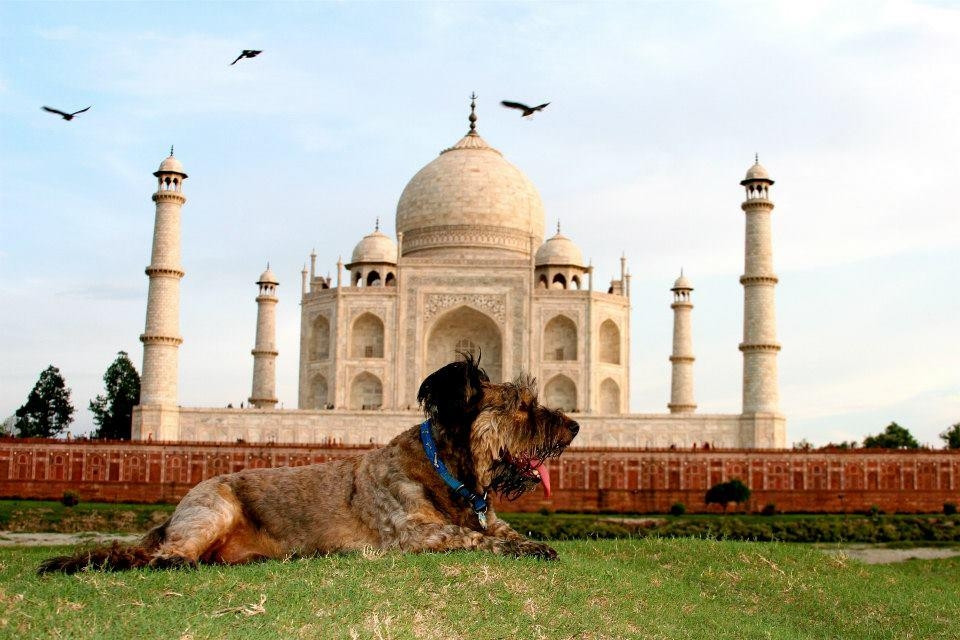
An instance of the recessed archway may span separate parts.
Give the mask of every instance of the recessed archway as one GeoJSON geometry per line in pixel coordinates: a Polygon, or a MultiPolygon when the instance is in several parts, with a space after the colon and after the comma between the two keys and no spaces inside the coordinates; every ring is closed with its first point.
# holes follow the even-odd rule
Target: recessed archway
{"type": "Polygon", "coordinates": [[[328,385],[325,377],[321,374],[317,374],[311,379],[310,392],[310,407],[314,409],[324,409],[328,403],[328,385]]]}
{"type": "Polygon", "coordinates": [[[605,378],[600,385],[600,412],[604,414],[620,414],[620,389],[618,384],[611,378],[605,378]]]}
{"type": "Polygon", "coordinates": [[[544,389],[544,402],[548,407],[568,412],[573,411],[577,409],[577,395],[575,383],[565,375],[559,374],[550,379],[544,389]]]}
{"type": "Polygon", "coordinates": [[[608,319],[602,323],[599,329],[599,358],[601,362],[615,364],[620,364],[620,332],[618,327],[613,321],[608,319]]]}
{"type": "Polygon", "coordinates": [[[371,313],[364,313],[354,321],[351,331],[351,358],[384,358],[384,326],[382,321],[376,316],[371,313]]]}
{"type": "Polygon", "coordinates": [[[462,306],[446,313],[436,320],[429,332],[425,357],[426,375],[455,360],[458,347],[462,350],[465,345],[472,351],[474,356],[481,356],[481,366],[493,382],[502,382],[502,340],[500,327],[488,316],[467,306],[462,306]]]}
{"type": "Polygon", "coordinates": [[[351,385],[350,398],[350,409],[355,410],[373,410],[381,408],[383,400],[383,393],[382,384],[379,378],[369,372],[363,372],[355,377],[351,385]]]}
{"type": "Polygon", "coordinates": [[[574,361],[578,359],[577,348],[577,326],[569,317],[562,315],[557,315],[545,325],[543,337],[543,360],[548,361],[563,361],[570,360],[574,361]]]}
{"type": "Polygon", "coordinates": [[[310,354],[312,359],[317,360],[326,360],[329,356],[330,332],[330,325],[328,319],[322,315],[318,315],[313,323],[310,344],[310,354]]]}

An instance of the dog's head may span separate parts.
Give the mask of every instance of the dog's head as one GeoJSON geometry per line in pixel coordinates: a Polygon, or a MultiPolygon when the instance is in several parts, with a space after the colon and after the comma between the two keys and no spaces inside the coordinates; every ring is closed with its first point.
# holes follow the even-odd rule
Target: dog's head
{"type": "Polygon", "coordinates": [[[511,500],[542,483],[549,496],[550,478],[544,462],[549,458],[559,456],[577,434],[579,425],[560,411],[547,408],[539,403],[535,381],[528,376],[521,376],[511,382],[496,384],[490,382],[486,374],[469,354],[461,354],[461,359],[445,366],[427,377],[418,391],[418,400],[433,422],[438,438],[447,439],[469,452],[466,459],[480,488],[495,491],[511,500]]]}

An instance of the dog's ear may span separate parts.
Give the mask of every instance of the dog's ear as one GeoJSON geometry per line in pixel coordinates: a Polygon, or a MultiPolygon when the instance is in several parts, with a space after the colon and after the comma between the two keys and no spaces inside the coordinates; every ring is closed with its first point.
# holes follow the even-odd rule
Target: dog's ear
{"type": "Polygon", "coordinates": [[[438,423],[445,425],[450,425],[473,422],[483,392],[482,385],[490,380],[469,354],[460,354],[464,360],[448,364],[427,377],[421,385],[416,398],[427,414],[438,423]]]}

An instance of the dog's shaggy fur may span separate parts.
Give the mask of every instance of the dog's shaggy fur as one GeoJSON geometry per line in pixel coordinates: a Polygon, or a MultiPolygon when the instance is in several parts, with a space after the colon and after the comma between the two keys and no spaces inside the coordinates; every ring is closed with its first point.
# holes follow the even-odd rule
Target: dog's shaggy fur
{"type": "MultiPolygon", "coordinates": [[[[38,572],[60,571],[70,573],[86,568],[120,570],[144,566],[163,567],[212,563],[238,564],[257,560],[355,550],[370,547],[416,552],[479,549],[503,555],[554,559],[557,553],[550,547],[520,535],[488,508],[485,529],[470,504],[447,486],[427,458],[416,426],[395,437],[387,446],[347,459],[306,466],[247,470],[212,478],[198,484],[183,498],[170,518],[133,546],[114,545],[45,560],[38,572]]],[[[572,441],[580,426],[562,413],[539,405],[534,380],[524,376],[510,383],[492,384],[473,358],[465,356],[430,375],[421,386],[417,397],[429,418],[439,454],[451,473],[479,496],[491,490],[512,499],[540,484],[537,466],[546,458],[558,456],[572,441]]]]}

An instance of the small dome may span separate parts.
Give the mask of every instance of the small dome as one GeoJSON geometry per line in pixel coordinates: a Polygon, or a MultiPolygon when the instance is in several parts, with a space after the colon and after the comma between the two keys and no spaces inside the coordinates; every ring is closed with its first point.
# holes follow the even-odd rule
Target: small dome
{"type": "Polygon", "coordinates": [[[271,284],[278,285],[279,283],[274,273],[268,264],[267,268],[260,276],[256,284],[271,284]]]}
{"type": "Polygon", "coordinates": [[[187,175],[184,171],[183,166],[172,154],[164,159],[161,163],[157,171],[154,175],[161,173],[177,173],[187,177],[187,175]]]}
{"type": "Polygon", "coordinates": [[[691,281],[687,278],[681,273],[680,277],[676,280],[672,288],[674,290],[680,289],[684,289],[693,290],[691,281]]]}
{"type": "Polygon", "coordinates": [[[745,178],[741,183],[742,184],[753,181],[764,181],[773,184],[774,182],[770,177],[766,169],[756,161],[755,164],[750,167],[747,172],[745,178]]]}
{"type": "Polygon", "coordinates": [[[583,266],[583,258],[580,249],[568,238],[558,231],[555,235],[540,246],[535,255],[535,266],[558,265],[565,265],[583,266]]]}
{"type": "Polygon", "coordinates": [[[378,230],[374,232],[364,237],[356,246],[352,254],[351,263],[385,263],[396,264],[398,248],[394,240],[378,230]]]}

